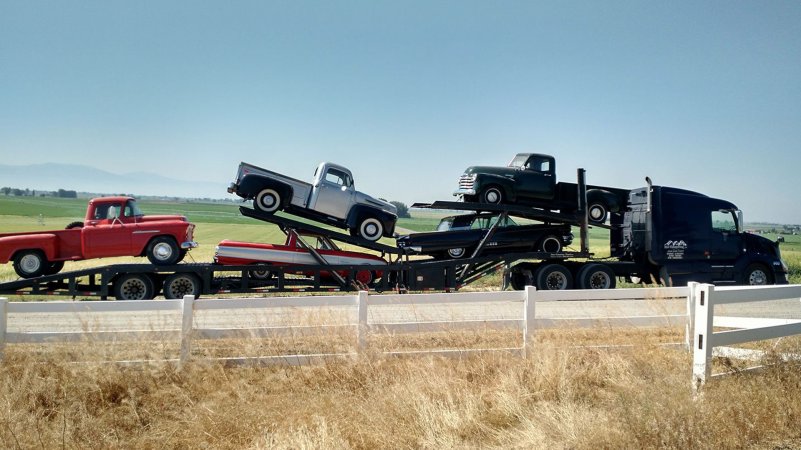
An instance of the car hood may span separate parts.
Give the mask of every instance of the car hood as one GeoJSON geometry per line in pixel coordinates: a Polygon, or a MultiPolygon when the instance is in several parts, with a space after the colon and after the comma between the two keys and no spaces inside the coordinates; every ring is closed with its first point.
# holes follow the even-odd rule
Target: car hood
{"type": "Polygon", "coordinates": [[[361,192],[356,192],[356,199],[357,203],[369,205],[388,212],[392,214],[397,216],[397,208],[390,203],[380,199],[377,199],[361,192]]]}

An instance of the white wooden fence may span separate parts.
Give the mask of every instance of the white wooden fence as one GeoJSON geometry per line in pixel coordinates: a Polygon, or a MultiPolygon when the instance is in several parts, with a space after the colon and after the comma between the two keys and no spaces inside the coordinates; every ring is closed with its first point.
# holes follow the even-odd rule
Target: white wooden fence
{"type": "MultiPolygon", "coordinates": [[[[709,377],[726,375],[726,373],[712,375],[711,364],[713,355],[742,359],[761,359],[765,352],[733,348],[727,346],[778,338],[801,334],[801,320],[782,318],[763,318],[720,316],[715,314],[714,307],[718,305],[752,303],[782,300],[801,300],[801,285],[745,287],[718,287],[707,284],[691,283],[689,287],[691,300],[694,306],[690,315],[694,315],[693,348],[693,385],[698,389],[709,377]],[[728,329],[714,332],[713,327],[728,329]]],[[[800,302],[797,317],[801,317],[801,304],[800,302]]]]}
{"type": "MultiPolygon", "coordinates": [[[[535,304],[565,301],[598,300],[687,299],[688,288],[625,289],[598,291],[539,291],[529,287],[523,291],[468,293],[447,293],[370,295],[363,291],[355,295],[240,299],[198,299],[188,296],[180,300],[135,301],[29,302],[10,302],[0,298],[0,353],[7,343],[88,342],[181,339],[180,353],[176,361],[183,363],[190,359],[192,340],[252,337],[260,338],[301,334],[310,330],[347,328],[355,329],[355,352],[366,351],[368,334],[401,334],[454,330],[509,329],[522,331],[523,341],[520,346],[508,348],[441,350],[423,350],[411,352],[384,352],[391,355],[419,353],[434,353],[445,356],[463,355],[472,352],[503,351],[524,355],[531,346],[536,329],[563,327],[591,327],[600,325],[611,327],[686,325],[689,337],[689,315],[685,313],[672,315],[571,317],[546,317],[536,314],[535,304]],[[24,317],[40,314],[162,312],[180,312],[181,327],[167,330],[79,331],[8,331],[8,314],[24,317]],[[197,326],[195,316],[204,310],[239,310],[266,311],[279,308],[291,308],[297,311],[327,307],[350,307],[356,310],[356,321],[343,325],[322,325],[264,326],[244,328],[205,328],[197,326]],[[382,307],[405,306],[413,308],[447,304],[459,309],[476,303],[484,310],[492,310],[495,305],[519,303],[521,314],[515,318],[451,318],[447,320],[389,321],[373,317],[372,312],[382,307]]],[[[355,353],[296,355],[249,358],[226,358],[229,363],[290,364],[305,364],[337,356],[351,356],[355,353]]]]}
{"type": "Polygon", "coordinates": [[[603,290],[553,291],[536,291],[532,286],[523,291],[444,294],[371,295],[364,291],[354,295],[242,299],[195,299],[189,295],[181,300],[138,301],[12,302],[0,298],[0,359],[7,344],[23,343],[129,341],[175,339],[181,342],[179,355],[174,361],[183,364],[190,358],[193,340],[251,337],[260,338],[291,335],[321,329],[355,331],[354,351],[335,354],[304,354],[246,358],[242,357],[225,358],[228,363],[279,364],[302,365],[336,357],[349,357],[367,349],[368,335],[382,333],[396,334],[456,330],[505,329],[522,330],[522,345],[508,348],[443,350],[421,350],[413,352],[384,352],[393,355],[416,353],[433,353],[446,356],[463,355],[471,352],[504,351],[524,356],[531,347],[536,330],[558,327],[579,327],[685,326],[685,347],[693,351],[693,380],[696,387],[711,377],[712,356],[747,357],[756,353],[727,347],[736,344],[801,334],[801,320],[715,316],[714,305],[801,298],[801,286],[741,287],[719,287],[691,283],[690,287],[603,290]],[[43,314],[122,313],[163,312],[175,313],[180,319],[180,326],[166,330],[60,331],[19,331],[20,326],[12,326],[16,331],[9,331],[8,314],[20,319],[43,314]],[[301,310],[335,307],[355,310],[355,319],[341,325],[292,325],[234,328],[197,326],[196,315],[203,311],[242,310],[264,312],[284,308],[301,310]],[[548,317],[537,312],[537,306],[550,302],[629,300],[649,300],[684,299],[687,310],[680,314],[662,314],[630,316],[600,314],[590,317],[548,317]],[[417,307],[448,304],[463,308],[478,304],[485,310],[508,303],[520,304],[520,315],[515,318],[455,318],[446,320],[398,321],[382,320],[372,313],[376,308],[397,306],[417,307]],[[730,330],[713,332],[713,327],[729,328],[730,330]]]}

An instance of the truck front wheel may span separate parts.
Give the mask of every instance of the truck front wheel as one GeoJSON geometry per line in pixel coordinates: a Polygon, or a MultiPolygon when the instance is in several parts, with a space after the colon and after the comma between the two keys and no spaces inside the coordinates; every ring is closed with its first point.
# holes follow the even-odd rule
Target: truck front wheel
{"type": "Polygon", "coordinates": [[[366,217],[361,220],[358,227],[358,235],[365,239],[373,242],[377,241],[383,236],[384,228],[382,223],[374,217],[366,217]]]}
{"type": "Polygon", "coordinates": [[[25,250],[15,255],[13,265],[15,271],[21,278],[34,278],[44,274],[49,267],[49,265],[44,254],[39,250],[25,250]]]}
{"type": "Polygon", "coordinates": [[[481,203],[498,204],[503,203],[504,199],[503,191],[499,187],[495,186],[489,186],[483,190],[480,196],[481,203]]]}
{"type": "Polygon", "coordinates": [[[768,285],[773,284],[772,274],[769,271],[766,266],[758,263],[754,263],[749,265],[746,269],[741,280],[743,285],[768,285]]]}
{"type": "Polygon", "coordinates": [[[254,199],[254,208],[260,211],[268,214],[272,214],[279,210],[281,206],[281,195],[275,190],[271,188],[266,188],[259,192],[254,199]]]}
{"type": "Polygon", "coordinates": [[[607,221],[608,215],[608,210],[607,206],[603,203],[599,202],[591,202],[588,207],[588,217],[589,221],[595,223],[602,224],[607,221]]]}
{"type": "Polygon", "coordinates": [[[171,237],[166,236],[162,236],[153,239],[149,244],[146,251],[146,254],[150,262],[155,265],[169,265],[176,264],[181,256],[181,252],[175,240],[171,237]]]}

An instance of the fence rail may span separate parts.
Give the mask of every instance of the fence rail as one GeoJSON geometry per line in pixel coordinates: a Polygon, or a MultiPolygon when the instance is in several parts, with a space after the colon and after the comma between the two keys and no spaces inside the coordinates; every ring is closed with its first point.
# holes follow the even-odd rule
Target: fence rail
{"type": "Polygon", "coordinates": [[[154,301],[12,302],[0,298],[0,359],[7,344],[36,343],[55,343],[154,340],[180,340],[180,352],[175,362],[184,363],[189,360],[193,341],[235,338],[263,338],[334,333],[355,333],[354,349],[340,353],[221,358],[230,363],[265,364],[309,364],[339,357],[351,357],[367,349],[369,335],[415,333],[462,330],[517,330],[522,332],[522,343],[516,347],[489,349],[433,349],[383,352],[390,355],[436,354],[449,356],[491,351],[502,351],[524,355],[531,350],[537,330],[560,327],[626,327],[685,326],[685,347],[693,352],[693,384],[698,387],[711,377],[711,358],[718,354],[730,357],[759,357],[764,352],[726,347],[737,344],[801,334],[801,319],[737,317],[715,315],[714,306],[801,298],[801,286],[743,287],[720,287],[691,283],[689,287],[566,291],[537,291],[531,286],[522,291],[470,293],[447,293],[370,295],[363,291],[354,295],[240,299],[195,299],[189,295],[183,299],[154,301]],[[63,331],[9,331],[9,314],[17,319],[45,314],[79,315],[86,313],[121,314],[162,312],[174,315],[174,327],[165,330],[63,331]],[[198,313],[210,312],[222,315],[227,311],[268,312],[281,308],[302,311],[324,308],[341,308],[349,318],[346,323],[302,324],[232,328],[199,325],[198,313]],[[627,301],[632,300],[654,300],[653,305],[660,305],[659,300],[684,300],[685,313],[618,316],[606,313],[588,317],[549,317],[538,312],[538,306],[553,302],[606,301],[627,301]],[[460,308],[480,307],[484,311],[510,304],[520,309],[517,317],[507,318],[494,317],[404,321],[382,319],[376,311],[396,307],[422,308],[445,304],[460,308]],[[713,333],[713,327],[727,328],[713,333]]]}

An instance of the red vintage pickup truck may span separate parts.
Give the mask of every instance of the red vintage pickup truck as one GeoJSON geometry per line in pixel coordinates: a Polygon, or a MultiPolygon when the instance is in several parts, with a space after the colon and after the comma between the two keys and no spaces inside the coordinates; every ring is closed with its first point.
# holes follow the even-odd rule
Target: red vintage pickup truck
{"type": "Polygon", "coordinates": [[[28,278],[57,273],[63,268],[64,262],[107,257],[128,256],[147,256],[151,263],[158,265],[170,265],[181,261],[188,250],[197,246],[193,239],[194,226],[182,215],[161,215],[145,216],[137,206],[135,199],[128,197],[103,197],[90,200],[84,221],[71,223],[64,230],[0,234],[0,265],[12,261],[16,272],[20,277],[28,278]]]}

